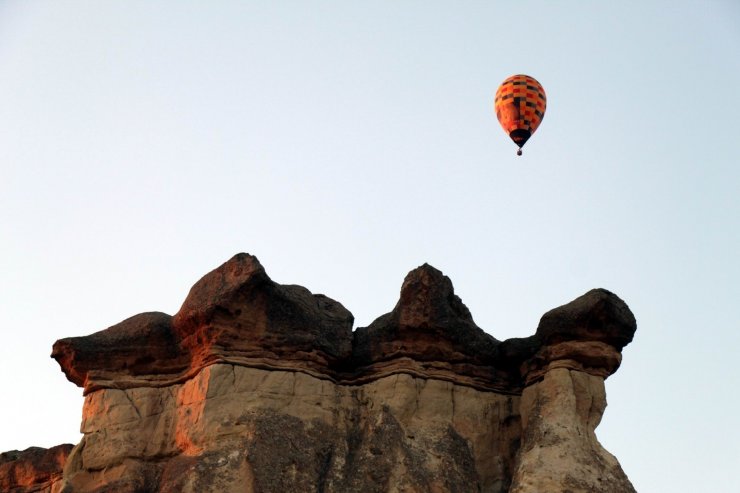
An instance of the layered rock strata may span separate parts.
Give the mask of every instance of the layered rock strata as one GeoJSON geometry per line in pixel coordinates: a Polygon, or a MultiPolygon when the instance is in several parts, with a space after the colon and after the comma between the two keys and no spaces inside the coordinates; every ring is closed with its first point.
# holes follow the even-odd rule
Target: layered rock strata
{"type": "Polygon", "coordinates": [[[622,348],[633,339],[635,319],[626,304],[611,292],[597,289],[544,315],[534,336],[500,342],[478,327],[446,276],[426,263],[407,275],[396,307],[366,327],[352,331],[353,317],[340,303],[299,286],[274,284],[255,257],[241,253],[195,283],[179,312],[174,317],[161,313],[143,313],[90,336],[65,339],[55,342],[52,355],[70,380],[84,389],[82,439],[67,459],[61,489],[66,492],[230,492],[543,492],[628,492],[634,490],[614,457],[600,446],[594,432],[605,407],[604,380],[619,367],[622,348]]]}

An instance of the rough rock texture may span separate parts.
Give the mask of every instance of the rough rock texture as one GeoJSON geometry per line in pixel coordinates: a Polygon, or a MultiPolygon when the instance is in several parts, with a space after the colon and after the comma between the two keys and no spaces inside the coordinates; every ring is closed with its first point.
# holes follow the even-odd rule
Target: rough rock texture
{"type": "Polygon", "coordinates": [[[22,451],[14,450],[0,454],[0,491],[11,493],[57,493],[61,491],[63,467],[73,447],[73,444],[63,444],[47,449],[36,447],[32,447],[22,451]]]}
{"type": "Polygon", "coordinates": [[[401,371],[426,377],[432,377],[469,385],[483,389],[509,390],[508,375],[496,371],[495,360],[496,347],[499,342],[476,325],[468,309],[454,293],[451,281],[434,267],[425,264],[407,274],[402,286],[399,301],[391,312],[378,318],[367,327],[357,329],[354,334],[351,364],[355,370],[354,378],[361,381],[363,377],[377,378],[378,374],[389,374],[401,371]]]}
{"type": "Polygon", "coordinates": [[[601,420],[606,404],[606,398],[603,378],[564,367],[555,366],[545,373],[542,380],[526,388],[522,396],[520,410],[522,419],[523,437],[511,493],[534,493],[556,491],[593,492],[630,492],[634,490],[615,457],[606,451],[597,440],[594,431],[601,420]]]}
{"type": "Polygon", "coordinates": [[[146,313],[134,316],[109,329],[88,336],[63,339],[54,344],[52,356],[57,360],[70,381],[85,388],[85,393],[102,388],[133,388],[141,386],[165,386],[184,381],[208,365],[220,362],[230,362],[270,368],[290,368],[331,376],[333,365],[351,355],[353,316],[339,303],[323,295],[314,295],[301,286],[284,286],[271,281],[255,257],[239,253],[229,261],[205,276],[193,286],[181,309],[174,317],[161,313],[146,313]]]}
{"type": "Polygon", "coordinates": [[[229,364],[216,364],[206,367],[193,378],[167,388],[107,389],[87,394],[82,429],[85,436],[71,458],[66,471],[68,491],[95,491],[103,487],[115,487],[115,491],[246,491],[276,492],[295,491],[317,492],[322,491],[501,491],[511,475],[520,433],[519,419],[515,409],[519,399],[438,380],[417,378],[401,373],[359,386],[338,385],[301,372],[261,369],[229,364]]]}
{"type": "Polygon", "coordinates": [[[426,263],[408,274],[395,309],[352,333],[353,317],[340,303],[297,286],[280,285],[271,281],[255,257],[240,253],[194,285],[179,312],[173,317],[159,313],[140,314],[95,335],[57,340],[52,354],[71,381],[84,388],[83,437],[66,462],[61,489],[65,492],[390,492],[631,492],[632,486],[616,460],[600,446],[594,432],[605,407],[604,380],[620,366],[622,348],[631,341],[637,325],[627,305],[615,295],[600,288],[544,315],[534,336],[499,342],[477,326],[447,277],[426,263]]]}

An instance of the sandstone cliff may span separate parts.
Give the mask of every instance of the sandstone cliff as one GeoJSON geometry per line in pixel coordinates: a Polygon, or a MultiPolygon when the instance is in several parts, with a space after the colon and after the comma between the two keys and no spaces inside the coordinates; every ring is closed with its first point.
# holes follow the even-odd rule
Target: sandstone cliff
{"type": "MultiPolygon", "coordinates": [[[[274,284],[255,257],[241,253],[195,283],[178,314],[142,313],[94,335],[57,340],[52,353],[69,380],[85,390],[81,432],[85,435],[66,460],[63,476],[48,492],[476,492],[497,493],[588,492],[634,492],[618,461],[599,444],[594,432],[606,405],[604,381],[620,365],[622,348],[631,341],[637,324],[625,302],[606,290],[596,289],[543,316],[534,336],[500,342],[478,327],[446,276],[426,263],[406,276],[397,305],[367,327],[352,331],[353,317],[340,303],[299,286],[274,284]]],[[[37,491],[11,480],[3,491],[37,491]]],[[[18,455],[13,462],[20,468],[24,458],[18,455]]]]}

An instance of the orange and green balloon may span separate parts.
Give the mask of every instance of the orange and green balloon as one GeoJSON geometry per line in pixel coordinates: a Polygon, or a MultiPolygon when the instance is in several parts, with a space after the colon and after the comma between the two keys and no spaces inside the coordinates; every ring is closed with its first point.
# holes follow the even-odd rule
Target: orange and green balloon
{"type": "Polygon", "coordinates": [[[519,148],[517,155],[523,154],[521,148],[538,128],[544,116],[546,108],[546,96],[543,88],[537,80],[527,75],[519,75],[510,76],[498,88],[494,102],[495,113],[504,130],[519,148]]]}

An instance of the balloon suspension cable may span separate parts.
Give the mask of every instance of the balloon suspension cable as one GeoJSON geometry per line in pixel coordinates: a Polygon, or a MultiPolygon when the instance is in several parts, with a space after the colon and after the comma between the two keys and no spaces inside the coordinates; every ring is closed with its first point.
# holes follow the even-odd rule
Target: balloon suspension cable
{"type": "Polygon", "coordinates": [[[522,151],[521,147],[520,147],[517,152],[517,156],[521,156],[522,155],[522,151]]]}

